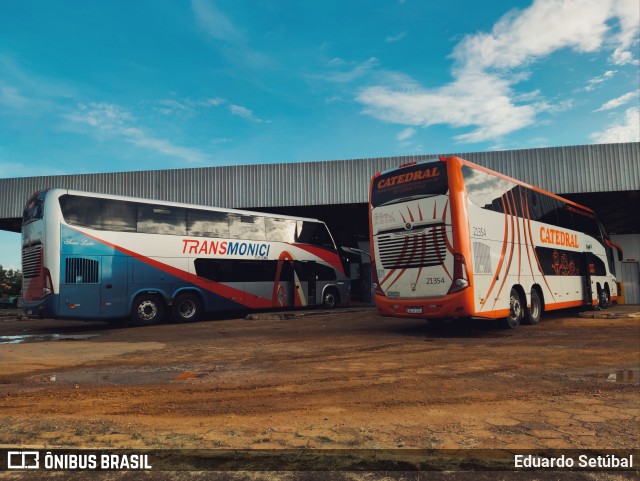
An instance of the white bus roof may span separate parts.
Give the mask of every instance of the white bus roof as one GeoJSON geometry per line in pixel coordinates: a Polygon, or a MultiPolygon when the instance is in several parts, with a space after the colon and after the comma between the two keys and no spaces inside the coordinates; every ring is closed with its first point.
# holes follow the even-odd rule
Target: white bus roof
{"type": "Polygon", "coordinates": [[[116,195],[99,193],[60,188],[51,188],[46,190],[47,193],[52,193],[58,197],[66,194],[125,201],[167,206],[205,210],[219,212],[233,213],[241,215],[254,215],[266,217],[271,217],[283,219],[315,222],[325,224],[321,220],[313,218],[300,217],[264,212],[236,209],[215,207],[196,204],[191,204],[174,202],[155,199],[150,199],[127,196],[116,195]]]}

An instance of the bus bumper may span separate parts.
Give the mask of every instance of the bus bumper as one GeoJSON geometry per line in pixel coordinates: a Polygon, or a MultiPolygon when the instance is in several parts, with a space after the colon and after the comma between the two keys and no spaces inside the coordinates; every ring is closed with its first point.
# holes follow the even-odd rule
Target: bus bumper
{"type": "Polygon", "coordinates": [[[391,317],[398,317],[431,319],[470,317],[474,315],[472,296],[472,290],[468,288],[462,291],[445,296],[441,298],[433,299],[391,299],[377,293],[374,295],[376,307],[382,316],[391,317]]]}
{"type": "Polygon", "coordinates": [[[56,296],[52,295],[36,302],[29,302],[23,301],[22,309],[23,315],[29,318],[36,319],[51,318],[55,317],[56,296]]]}

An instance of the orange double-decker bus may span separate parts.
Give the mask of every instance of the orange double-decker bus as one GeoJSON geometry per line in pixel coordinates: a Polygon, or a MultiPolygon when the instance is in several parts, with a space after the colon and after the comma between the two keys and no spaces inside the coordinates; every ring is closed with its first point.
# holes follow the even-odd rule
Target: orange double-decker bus
{"type": "Polygon", "coordinates": [[[456,318],[480,318],[503,319],[506,327],[515,328],[522,322],[536,325],[544,311],[581,306],[606,308],[618,295],[614,269],[614,249],[622,256],[621,248],[610,241],[593,210],[457,157],[449,157],[408,164],[376,174],[372,180],[370,192],[370,238],[374,269],[374,296],[377,308],[384,316],[413,317],[436,320],[456,318]]]}

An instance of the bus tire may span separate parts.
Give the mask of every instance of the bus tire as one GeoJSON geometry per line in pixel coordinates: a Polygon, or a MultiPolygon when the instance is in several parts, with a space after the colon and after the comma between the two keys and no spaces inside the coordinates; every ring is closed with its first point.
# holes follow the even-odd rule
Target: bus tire
{"type": "Polygon", "coordinates": [[[605,285],[605,287],[601,289],[599,289],[599,307],[604,310],[608,308],[610,304],[610,294],[609,290],[608,285],[605,285]]]}
{"type": "Polygon", "coordinates": [[[339,304],[340,300],[339,294],[337,290],[332,287],[328,287],[323,294],[322,304],[325,309],[331,309],[335,308],[339,304]]]}
{"type": "Polygon", "coordinates": [[[543,311],[542,302],[538,291],[534,288],[531,292],[531,306],[525,309],[525,316],[523,320],[525,324],[534,325],[539,323],[543,311]]]}
{"type": "Polygon", "coordinates": [[[164,315],[164,304],[161,297],[155,294],[142,294],[135,299],[132,307],[131,316],[131,321],[134,326],[149,326],[158,324],[162,319],[164,315]]]}
{"type": "Polygon", "coordinates": [[[178,322],[196,322],[201,319],[203,310],[202,303],[197,295],[192,293],[185,293],[183,294],[179,294],[175,299],[172,306],[172,311],[173,319],[178,322]]]}
{"type": "Polygon", "coordinates": [[[516,289],[512,288],[510,293],[509,310],[509,314],[504,320],[504,327],[508,329],[514,329],[519,326],[523,316],[523,310],[521,297],[516,289]]]}

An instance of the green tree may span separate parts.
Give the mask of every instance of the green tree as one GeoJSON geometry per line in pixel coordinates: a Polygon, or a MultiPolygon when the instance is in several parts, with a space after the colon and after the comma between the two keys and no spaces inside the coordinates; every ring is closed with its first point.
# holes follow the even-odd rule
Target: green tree
{"type": "Polygon", "coordinates": [[[1,264],[0,267],[0,293],[4,293],[12,295],[19,295],[21,291],[22,281],[22,274],[20,270],[16,270],[12,269],[5,270],[1,264]]]}

